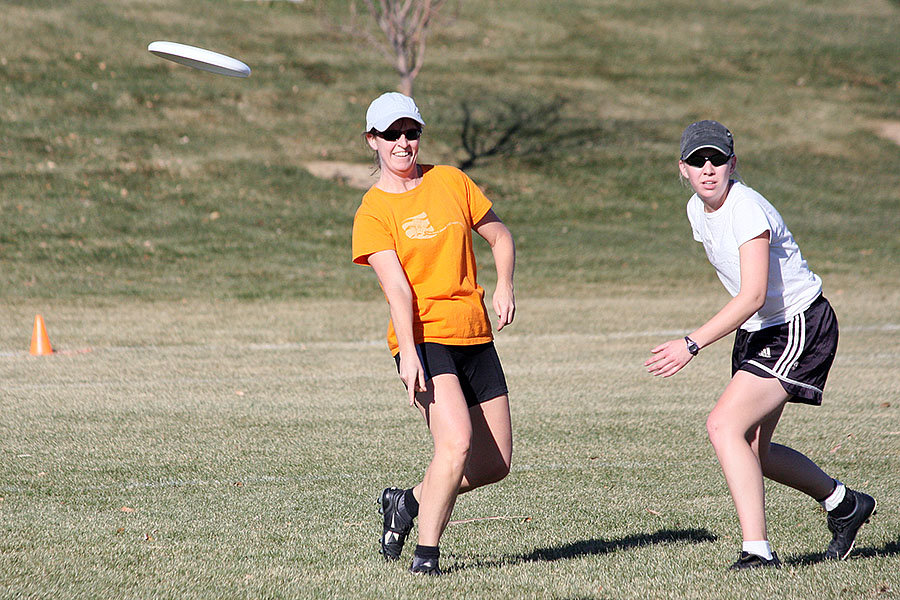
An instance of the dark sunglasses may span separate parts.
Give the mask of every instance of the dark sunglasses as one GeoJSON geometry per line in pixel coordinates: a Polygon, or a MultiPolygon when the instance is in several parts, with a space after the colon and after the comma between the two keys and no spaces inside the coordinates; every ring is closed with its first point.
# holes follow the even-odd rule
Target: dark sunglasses
{"type": "Polygon", "coordinates": [[[389,129],[382,132],[374,131],[375,135],[382,138],[387,141],[397,141],[403,134],[409,142],[420,138],[422,130],[418,128],[411,128],[406,130],[393,129],[389,129]]]}
{"type": "Polygon", "coordinates": [[[727,163],[733,155],[726,155],[720,152],[715,152],[710,154],[702,153],[695,153],[686,158],[683,159],[683,162],[690,166],[698,168],[703,168],[708,160],[714,167],[719,167],[727,163]]]}

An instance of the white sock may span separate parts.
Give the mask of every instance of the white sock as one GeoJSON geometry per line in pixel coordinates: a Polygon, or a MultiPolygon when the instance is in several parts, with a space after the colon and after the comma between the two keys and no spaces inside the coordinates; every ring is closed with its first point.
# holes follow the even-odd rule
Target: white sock
{"type": "Polygon", "coordinates": [[[846,488],[842,483],[835,479],[836,486],[831,494],[821,502],[821,504],[825,510],[829,512],[837,507],[843,500],[845,496],[846,488]]]}
{"type": "Polygon", "coordinates": [[[771,547],[769,541],[765,540],[761,541],[743,541],[742,550],[745,552],[759,556],[767,560],[771,560],[773,557],[771,547]]]}

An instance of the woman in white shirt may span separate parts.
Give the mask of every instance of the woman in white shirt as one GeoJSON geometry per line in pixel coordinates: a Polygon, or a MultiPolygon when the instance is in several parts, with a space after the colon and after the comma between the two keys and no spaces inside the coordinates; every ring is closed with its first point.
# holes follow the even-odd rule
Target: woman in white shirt
{"type": "Polygon", "coordinates": [[[736,330],[732,361],[732,378],[707,419],[707,431],[722,468],[737,511],[743,535],[742,551],[732,570],[781,565],[768,540],[765,516],[763,477],[790,486],[818,500],[827,512],[827,525],[833,536],[824,558],[842,560],[850,554],[858,531],[875,511],[876,501],[870,496],[850,489],[828,475],[799,451],[770,441],[787,401],[819,405],[838,342],[838,324],[832,308],[822,294],[822,280],[810,270],[797,245],[777,210],[756,191],[733,179],[737,161],[732,133],[720,123],[706,120],[690,124],[682,135],[679,169],[694,191],[686,209],[695,241],[702,242],[708,258],[733,299],[707,321],[683,339],[670,340],[654,348],[645,365],[652,374],[665,377],[674,375],[705,347],[736,330]]]}

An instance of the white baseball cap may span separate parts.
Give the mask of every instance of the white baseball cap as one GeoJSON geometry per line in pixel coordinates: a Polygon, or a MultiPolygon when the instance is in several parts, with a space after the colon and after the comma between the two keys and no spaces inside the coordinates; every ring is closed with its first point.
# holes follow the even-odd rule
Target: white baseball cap
{"type": "Polygon", "coordinates": [[[383,94],[371,102],[366,113],[366,132],[374,130],[382,132],[388,129],[390,125],[399,119],[406,118],[414,120],[424,127],[425,123],[413,99],[403,94],[396,92],[389,92],[383,94]]]}

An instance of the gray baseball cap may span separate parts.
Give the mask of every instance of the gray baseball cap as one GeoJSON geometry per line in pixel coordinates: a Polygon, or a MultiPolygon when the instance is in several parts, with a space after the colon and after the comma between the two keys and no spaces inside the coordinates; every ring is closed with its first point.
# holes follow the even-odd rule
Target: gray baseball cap
{"type": "Polygon", "coordinates": [[[704,148],[713,148],[730,157],[734,152],[734,143],[732,133],[722,124],[713,120],[703,120],[691,124],[684,131],[681,138],[681,160],[685,159],[698,150],[704,148]]]}
{"type": "Polygon", "coordinates": [[[384,131],[394,122],[403,118],[410,118],[424,127],[425,123],[413,99],[403,94],[396,92],[388,92],[373,100],[367,111],[366,118],[366,131],[376,130],[380,132],[384,131]]]}

